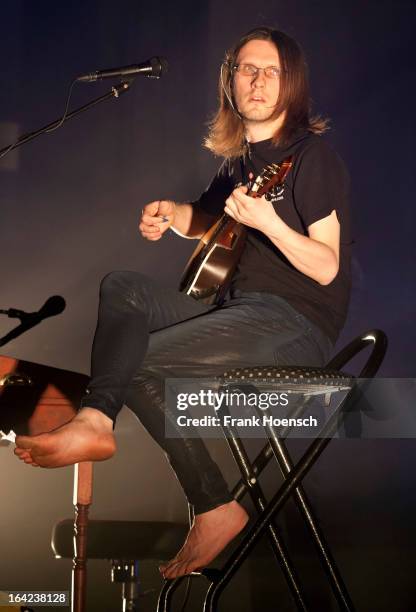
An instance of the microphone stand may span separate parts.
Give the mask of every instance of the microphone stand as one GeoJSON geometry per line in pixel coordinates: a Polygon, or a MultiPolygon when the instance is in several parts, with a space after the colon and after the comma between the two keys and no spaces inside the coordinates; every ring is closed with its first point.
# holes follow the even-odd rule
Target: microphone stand
{"type": "MultiPolygon", "coordinates": [[[[6,315],[10,318],[18,318],[21,322],[0,339],[0,348],[12,340],[18,337],[50,316],[55,316],[59,314],[64,310],[65,304],[63,298],[61,298],[63,303],[61,310],[57,309],[55,303],[55,310],[48,306],[48,300],[37,312],[27,312],[12,308],[6,309],[0,309],[0,315],[2,314],[6,315]]],[[[50,303],[51,298],[49,298],[50,303]]]]}
{"type": "MultiPolygon", "coordinates": [[[[112,97],[119,98],[121,94],[125,93],[129,88],[134,79],[129,79],[118,84],[112,87],[111,91],[74,110],[66,115],[63,123],[70,119],[100,103],[112,97]]],[[[62,121],[62,117],[37,130],[23,135],[13,144],[0,149],[0,156],[7,151],[7,152],[11,151],[27,142],[32,140],[46,131],[55,127],[62,121]]]]}

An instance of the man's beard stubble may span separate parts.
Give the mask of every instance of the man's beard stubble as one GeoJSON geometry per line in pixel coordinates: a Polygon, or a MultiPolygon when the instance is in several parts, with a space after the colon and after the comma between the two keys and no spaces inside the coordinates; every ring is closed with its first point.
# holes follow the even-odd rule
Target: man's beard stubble
{"type": "Polygon", "coordinates": [[[275,112],[275,107],[270,108],[266,107],[262,110],[254,110],[246,112],[237,107],[240,115],[245,122],[250,123],[260,123],[272,121],[276,118],[274,116],[275,112]]]}

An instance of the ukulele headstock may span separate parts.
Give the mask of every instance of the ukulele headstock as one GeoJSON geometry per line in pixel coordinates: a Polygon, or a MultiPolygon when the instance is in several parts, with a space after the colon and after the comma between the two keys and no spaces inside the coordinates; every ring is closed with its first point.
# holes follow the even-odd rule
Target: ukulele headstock
{"type": "Polygon", "coordinates": [[[252,197],[260,197],[271,191],[276,186],[282,185],[289,171],[293,164],[293,155],[278,164],[272,163],[265,167],[255,180],[249,192],[252,197]]]}

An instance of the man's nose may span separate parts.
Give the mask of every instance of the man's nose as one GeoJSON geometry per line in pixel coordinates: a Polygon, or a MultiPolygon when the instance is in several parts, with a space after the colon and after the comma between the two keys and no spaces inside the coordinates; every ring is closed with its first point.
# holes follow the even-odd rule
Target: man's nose
{"type": "Polygon", "coordinates": [[[253,77],[252,81],[252,85],[255,87],[264,87],[265,85],[265,76],[263,70],[259,70],[253,77]]]}

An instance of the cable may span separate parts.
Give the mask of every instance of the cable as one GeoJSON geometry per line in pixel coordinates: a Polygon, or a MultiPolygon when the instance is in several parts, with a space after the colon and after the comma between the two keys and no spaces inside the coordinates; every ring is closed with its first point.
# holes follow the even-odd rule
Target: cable
{"type": "Polygon", "coordinates": [[[69,108],[69,104],[72,93],[72,90],[74,86],[78,79],[74,79],[71,84],[68,93],[65,109],[64,113],[61,119],[58,124],[58,125],[47,130],[46,129],[46,133],[50,133],[56,130],[62,126],[65,120],[68,113],[69,108]]]}
{"type": "Polygon", "coordinates": [[[230,65],[226,62],[221,63],[220,77],[221,85],[224,93],[232,109],[239,119],[242,119],[242,117],[238,110],[235,107],[233,101],[231,97],[227,91],[224,83],[223,72],[224,66],[228,66],[230,65]]]}
{"type": "Polygon", "coordinates": [[[19,141],[17,141],[13,143],[0,155],[0,159],[2,158],[10,152],[16,145],[19,141]]]}
{"type": "MultiPolygon", "coordinates": [[[[74,79],[71,84],[69,88],[65,109],[62,118],[58,121],[57,125],[51,128],[44,130],[44,133],[49,133],[53,132],[62,126],[67,116],[69,108],[70,98],[71,100],[72,91],[74,86],[77,81],[78,80],[74,79]]],[[[18,145],[21,139],[20,138],[13,143],[0,155],[0,160],[4,157],[13,149],[18,145]]]]}

